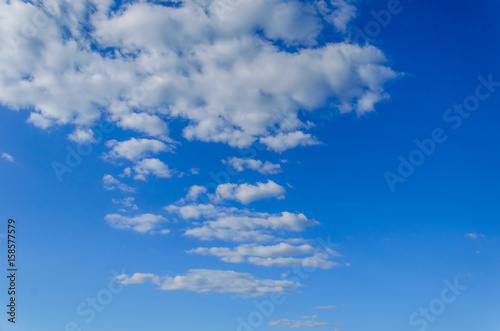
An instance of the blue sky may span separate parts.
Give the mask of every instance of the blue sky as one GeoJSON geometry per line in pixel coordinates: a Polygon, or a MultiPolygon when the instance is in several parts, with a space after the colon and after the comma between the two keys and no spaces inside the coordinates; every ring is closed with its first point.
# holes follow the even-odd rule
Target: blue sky
{"type": "Polygon", "coordinates": [[[493,1],[442,3],[423,0],[379,1],[215,1],[189,0],[179,4],[150,2],[45,2],[45,6],[15,1],[1,2],[0,99],[0,210],[5,220],[11,216],[18,221],[19,270],[18,323],[12,327],[3,316],[0,325],[4,330],[123,330],[178,331],[314,329],[321,330],[495,330],[500,324],[496,310],[500,299],[498,258],[499,254],[498,165],[500,90],[498,23],[499,4],[493,1]],[[396,12],[383,28],[372,13],[391,8],[396,12]],[[429,142],[437,129],[440,139],[426,155],[414,140],[429,142]],[[406,174],[399,172],[401,158],[410,163],[411,158],[422,161],[406,174]],[[372,35],[361,43],[355,36],[360,30],[372,35]],[[69,150],[80,153],[77,160],[67,160],[69,150]],[[455,104],[465,104],[462,113],[452,113],[455,104]],[[256,306],[266,307],[273,312],[265,315],[256,306]],[[30,22],[39,27],[27,34],[30,22]],[[87,300],[97,298],[94,308],[87,300]],[[372,34],[367,27],[381,28],[372,34]]]}

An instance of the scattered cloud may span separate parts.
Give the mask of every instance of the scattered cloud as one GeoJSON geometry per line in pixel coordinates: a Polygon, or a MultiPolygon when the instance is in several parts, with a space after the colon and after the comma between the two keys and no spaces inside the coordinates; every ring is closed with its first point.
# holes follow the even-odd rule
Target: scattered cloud
{"type": "Polygon", "coordinates": [[[107,190],[112,191],[117,189],[123,192],[131,193],[135,192],[135,188],[133,188],[121,182],[112,176],[108,174],[104,175],[103,180],[104,188],[107,190]]]}
{"type": "Polygon", "coordinates": [[[15,163],[15,160],[13,156],[9,154],[4,152],[3,154],[2,152],[2,158],[8,161],[13,163],[14,161],[15,163]]]}
{"type": "Polygon", "coordinates": [[[120,283],[124,285],[141,284],[150,282],[158,286],[160,290],[171,291],[181,290],[202,293],[227,293],[242,297],[255,297],[267,295],[274,293],[293,293],[295,288],[301,287],[300,283],[284,280],[258,279],[248,273],[243,273],[232,271],[213,270],[201,269],[191,269],[184,275],[172,276],[159,276],[151,274],[145,274],[137,273],[131,276],[123,274],[116,277],[120,283]]]}
{"type": "Polygon", "coordinates": [[[135,198],[133,197],[126,197],[128,198],[118,199],[113,198],[112,201],[113,203],[118,204],[123,206],[124,207],[119,210],[121,212],[125,212],[130,210],[134,210],[134,211],[138,210],[138,208],[136,204],[133,202],[135,202],[135,198]]]}
{"type": "Polygon", "coordinates": [[[281,164],[274,164],[268,161],[265,162],[265,163],[260,160],[258,160],[247,158],[241,158],[233,157],[226,160],[222,160],[223,164],[228,164],[236,170],[241,172],[245,170],[245,168],[257,171],[261,174],[265,175],[268,174],[276,174],[281,172],[281,164]]]}
{"type": "Polygon", "coordinates": [[[154,234],[154,230],[158,229],[161,224],[167,221],[163,216],[159,215],[149,214],[145,214],[139,215],[132,217],[125,216],[118,214],[109,214],[105,216],[105,219],[111,227],[118,229],[125,230],[132,230],[142,234],[149,233],[154,234]]]}
{"type": "Polygon", "coordinates": [[[300,318],[305,319],[315,319],[319,318],[319,315],[312,315],[310,316],[303,316],[300,318]]]}

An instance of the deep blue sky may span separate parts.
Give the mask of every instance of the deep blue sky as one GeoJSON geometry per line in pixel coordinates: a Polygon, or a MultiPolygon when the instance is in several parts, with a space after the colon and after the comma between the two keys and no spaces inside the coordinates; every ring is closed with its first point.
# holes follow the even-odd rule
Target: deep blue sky
{"type": "MultiPolygon", "coordinates": [[[[279,153],[261,149],[254,158],[282,164],[283,173],[270,176],[248,170],[230,178],[232,183],[273,181],[287,188],[286,200],[265,199],[250,204],[251,209],[273,213],[285,211],[302,213],[322,223],[303,234],[310,239],[331,237],[342,256],[333,260],[347,266],[313,272],[298,294],[289,295],[259,330],[277,329],[266,322],[282,319],[298,320],[301,316],[319,314],[318,320],[343,324],[317,328],[321,330],[419,330],[408,322],[409,316],[440,296],[445,280],[457,279],[468,288],[428,326],[428,330],[496,330],[500,325],[497,310],[500,301],[499,274],[499,198],[500,87],[455,131],[442,115],[455,104],[474,94],[480,75],[500,82],[499,4],[492,1],[456,1],[452,3],[419,0],[401,2],[404,10],[370,42],[384,53],[391,69],[405,74],[386,83],[385,89],[391,98],[376,104],[375,111],[361,116],[352,114],[339,115],[330,103],[303,115],[317,125],[309,130],[321,141],[321,145],[296,148],[279,153]],[[406,158],[416,147],[414,140],[428,138],[435,128],[442,128],[448,137],[404,183],[397,184],[392,193],[384,177],[385,171],[397,172],[399,154],[406,158]],[[314,311],[311,307],[337,305],[334,309],[314,311]],[[475,240],[465,234],[478,234],[475,240]]],[[[185,274],[189,269],[235,270],[254,274],[259,278],[279,279],[284,269],[221,262],[216,257],[185,254],[185,250],[198,247],[221,246],[222,242],[205,243],[182,235],[187,223],[167,223],[171,233],[165,236],[141,234],[113,229],[104,220],[105,215],[116,213],[117,207],[111,200],[129,195],[103,189],[102,178],[107,173],[117,178],[124,168],[102,159],[108,149],[103,143],[94,145],[93,150],[72,173],[59,182],[51,166],[53,161],[64,162],[67,145],[75,149],[77,144],[66,139],[73,127],[61,126],[43,130],[25,122],[30,114],[26,109],[15,111],[4,105],[0,111],[0,151],[14,156],[15,162],[0,159],[0,210],[3,218],[16,217],[19,229],[19,324],[13,330],[63,330],[68,321],[75,321],[85,330],[147,330],[152,331],[171,330],[188,331],[237,330],[237,316],[246,317],[255,309],[252,301],[266,298],[234,298],[228,294],[157,290],[153,284],[126,286],[88,326],[75,310],[78,305],[107,287],[113,269],[129,275],[138,272],[165,275],[185,274]]],[[[171,136],[181,143],[174,154],[166,152],[158,157],[170,167],[183,171],[199,167],[199,175],[136,182],[135,202],[142,213],[165,214],[162,208],[180,199],[191,185],[204,185],[213,181],[209,175],[226,169],[221,159],[241,155],[238,149],[222,144],[185,140],[180,133],[186,122],[175,120],[170,124],[171,136]]],[[[386,8],[387,1],[357,2],[358,14],[348,28],[363,27],[371,19],[370,11],[386,8]]],[[[122,141],[133,136],[118,127],[104,138],[122,141]]]]}

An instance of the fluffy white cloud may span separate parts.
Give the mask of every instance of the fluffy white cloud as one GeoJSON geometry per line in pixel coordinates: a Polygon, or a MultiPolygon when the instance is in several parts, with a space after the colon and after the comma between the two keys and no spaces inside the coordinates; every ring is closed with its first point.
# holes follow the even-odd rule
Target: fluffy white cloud
{"type": "Polygon", "coordinates": [[[96,140],[94,132],[89,128],[78,128],[68,136],[68,139],[74,142],[79,144],[94,143],[96,142],[96,140]]]}
{"type": "Polygon", "coordinates": [[[298,246],[291,245],[287,243],[279,243],[279,244],[268,246],[260,246],[252,244],[244,244],[234,248],[220,247],[205,248],[201,247],[187,251],[188,253],[219,257],[222,261],[232,263],[247,263],[269,267],[281,267],[300,266],[317,267],[323,269],[329,269],[339,264],[328,260],[333,256],[339,256],[339,254],[331,249],[318,251],[310,245],[306,244],[298,246]],[[291,256],[310,255],[306,257],[293,257],[291,256]]]}
{"type": "Polygon", "coordinates": [[[281,172],[281,164],[274,164],[268,161],[263,162],[259,160],[248,158],[242,158],[232,157],[221,161],[225,164],[228,164],[236,170],[241,172],[245,170],[245,168],[257,171],[263,175],[268,174],[276,174],[281,172]]]}
{"type": "Polygon", "coordinates": [[[244,204],[248,204],[255,201],[263,199],[271,198],[284,199],[286,191],[281,185],[275,183],[274,181],[268,180],[267,184],[259,182],[255,185],[245,183],[243,184],[232,184],[230,183],[218,185],[215,194],[215,198],[220,201],[225,200],[231,200],[238,201],[244,204]]]}
{"type": "Polygon", "coordinates": [[[3,152],[1,156],[2,156],[2,158],[10,162],[15,162],[15,160],[13,156],[7,153],[3,152]]]}
{"type": "Polygon", "coordinates": [[[148,159],[144,159],[136,163],[134,170],[136,174],[134,177],[137,180],[144,180],[150,175],[161,178],[171,178],[174,171],[170,169],[167,165],[158,159],[152,158],[148,159]]]}
{"type": "Polygon", "coordinates": [[[196,292],[201,293],[208,293],[212,292],[219,293],[228,293],[243,297],[254,297],[268,295],[274,293],[293,293],[292,289],[300,287],[300,283],[284,280],[258,279],[254,278],[251,274],[232,271],[213,270],[201,269],[191,269],[184,275],[179,275],[174,277],[168,276],[158,276],[151,274],[145,274],[137,273],[131,276],[124,275],[120,275],[115,278],[123,285],[140,284],[150,282],[158,286],[160,290],[170,291],[179,290],[196,292]]]}
{"type": "MultiPolygon", "coordinates": [[[[169,135],[168,122],[181,118],[187,125],[183,131],[184,138],[212,142],[221,142],[238,147],[247,147],[257,140],[278,152],[292,147],[318,144],[317,139],[305,131],[309,126],[299,118],[299,112],[315,111],[329,101],[342,112],[354,111],[360,113],[374,110],[374,104],[388,97],[383,87],[385,82],[395,77],[396,73],[386,66],[385,54],[373,46],[359,46],[345,41],[331,42],[318,46],[316,42],[326,22],[332,22],[339,32],[336,41],[346,37],[342,33],[355,11],[350,1],[336,0],[330,3],[319,1],[308,3],[292,0],[286,1],[244,0],[235,2],[196,0],[185,0],[177,4],[134,1],[122,4],[116,12],[111,11],[114,2],[91,0],[29,2],[14,0],[0,3],[0,33],[3,46],[0,51],[0,102],[13,109],[30,109],[29,122],[43,129],[56,125],[72,124],[79,128],[90,128],[102,118],[120,127],[163,140],[169,135]],[[295,52],[276,45],[276,41],[298,47],[295,52]]],[[[88,129],[78,129],[70,136],[75,140],[89,140],[88,129]]]]}
{"type": "Polygon", "coordinates": [[[132,138],[126,141],[120,142],[113,140],[106,142],[106,146],[112,148],[110,152],[105,156],[113,159],[121,158],[125,158],[132,161],[136,161],[136,160],[151,156],[153,154],[157,154],[163,152],[171,151],[172,147],[167,145],[163,142],[153,139],[140,139],[132,138]]]}
{"type": "Polygon", "coordinates": [[[330,323],[321,321],[313,320],[295,320],[285,319],[281,319],[279,320],[274,320],[269,322],[268,324],[269,326],[273,326],[289,328],[313,327],[319,327],[337,325],[340,323],[330,323]]]}
{"type": "Polygon", "coordinates": [[[193,201],[197,200],[200,195],[203,194],[207,193],[207,189],[204,186],[194,185],[190,187],[186,196],[186,199],[192,201],[193,201]]]}
{"type": "Polygon", "coordinates": [[[142,234],[147,233],[154,233],[153,229],[154,230],[158,229],[162,223],[167,221],[162,215],[146,214],[138,215],[133,217],[129,217],[118,214],[109,214],[105,216],[105,219],[111,227],[118,229],[127,230],[132,230],[138,232],[142,234]]]}
{"type": "Polygon", "coordinates": [[[130,193],[135,192],[135,189],[121,182],[112,176],[108,174],[103,176],[103,184],[105,189],[111,191],[117,189],[123,192],[128,192],[130,193]]]}

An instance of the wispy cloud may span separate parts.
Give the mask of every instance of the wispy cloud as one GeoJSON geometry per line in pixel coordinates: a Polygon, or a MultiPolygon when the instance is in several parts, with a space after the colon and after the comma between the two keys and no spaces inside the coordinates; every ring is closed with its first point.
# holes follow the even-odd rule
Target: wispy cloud
{"type": "Polygon", "coordinates": [[[4,154],[3,152],[1,156],[3,157],[2,158],[10,162],[14,163],[15,161],[14,157],[13,156],[9,154],[4,152],[4,154]]]}
{"type": "Polygon", "coordinates": [[[123,275],[116,277],[123,285],[141,284],[150,282],[158,286],[160,290],[171,291],[181,290],[202,293],[227,293],[242,297],[255,297],[267,295],[274,293],[293,293],[295,288],[302,286],[300,283],[284,280],[258,279],[248,273],[243,273],[232,271],[197,269],[193,269],[188,271],[185,275],[169,276],[159,276],[151,274],[145,274],[137,273],[131,276],[123,275]]]}

